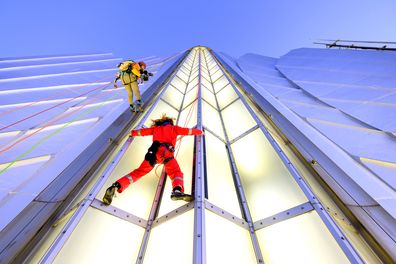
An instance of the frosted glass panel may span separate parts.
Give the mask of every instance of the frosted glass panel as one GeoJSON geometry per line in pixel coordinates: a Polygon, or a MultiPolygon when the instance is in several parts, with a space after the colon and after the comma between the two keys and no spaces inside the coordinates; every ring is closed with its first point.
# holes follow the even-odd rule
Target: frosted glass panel
{"type": "MultiPolygon", "coordinates": [[[[194,223],[193,214],[194,210],[191,210],[157,226],[152,229],[144,260],[144,264],[173,263],[192,263],[193,255],[193,233],[194,223]]],[[[134,261],[129,262],[134,264],[134,261]]]]}
{"type": "Polygon", "coordinates": [[[303,215],[281,222],[260,230],[256,232],[261,248],[264,260],[264,263],[302,263],[306,264],[310,263],[315,264],[319,263],[323,264],[344,263],[350,263],[341,249],[331,235],[319,217],[316,212],[310,212],[303,215]]]}
{"type": "Polygon", "coordinates": [[[226,77],[224,75],[217,80],[218,81],[212,80],[214,82],[213,85],[215,92],[216,93],[222,88],[229,83],[226,77]]]}
{"type": "Polygon", "coordinates": [[[232,104],[222,111],[223,119],[225,123],[226,131],[230,140],[231,140],[240,135],[249,129],[255,126],[256,124],[254,120],[246,109],[242,102],[239,100],[232,104]]]}
{"type": "Polygon", "coordinates": [[[214,81],[218,79],[218,77],[219,79],[222,74],[223,76],[223,74],[222,70],[219,70],[215,72],[213,70],[213,74],[211,76],[212,80],[214,81]]]}
{"type": "Polygon", "coordinates": [[[196,86],[188,92],[185,96],[183,104],[183,108],[184,108],[190,104],[195,100],[197,99],[198,93],[198,86],[196,86]]]}
{"type": "Polygon", "coordinates": [[[149,117],[144,124],[146,127],[150,127],[152,123],[151,119],[152,120],[153,119],[161,118],[162,114],[166,112],[167,116],[174,117],[176,118],[178,114],[178,111],[177,111],[170,106],[164,102],[160,100],[153,110],[149,117]]]}
{"type": "MultiPolygon", "coordinates": [[[[185,192],[191,194],[192,176],[193,152],[194,136],[185,136],[181,138],[181,140],[177,141],[175,153],[175,157],[179,164],[180,168],[184,175],[184,184],[185,192]]],[[[172,190],[172,186],[170,178],[167,178],[165,187],[160,208],[159,215],[160,216],[169,212],[181,206],[186,203],[183,201],[171,201],[170,196],[172,190]]],[[[163,168],[161,164],[157,171],[159,176],[163,168]]]]}
{"type": "Polygon", "coordinates": [[[175,88],[172,87],[174,86],[169,86],[166,91],[161,98],[173,106],[177,109],[180,109],[182,100],[184,95],[179,91],[175,88]]]}
{"type": "Polygon", "coordinates": [[[208,102],[214,107],[217,109],[217,106],[214,94],[204,86],[201,86],[201,94],[202,98],[208,102]]]}
{"type": "Polygon", "coordinates": [[[222,208],[232,214],[241,218],[242,218],[234,183],[230,168],[228,156],[225,146],[225,144],[208,132],[205,134],[206,148],[207,178],[208,194],[208,200],[214,204],[222,208]]]}
{"type": "Polygon", "coordinates": [[[255,221],[259,220],[300,204],[307,202],[307,199],[278,156],[270,144],[265,137],[261,130],[256,130],[231,145],[234,156],[251,213],[252,217],[255,221]]]}
{"type": "Polygon", "coordinates": [[[185,82],[187,83],[188,81],[189,76],[181,71],[178,71],[177,75],[185,82]]]}
{"type": "Polygon", "coordinates": [[[203,122],[203,126],[207,127],[217,135],[221,137],[223,139],[225,139],[220,117],[218,111],[216,110],[205,102],[202,103],[202,107],[203,113],[202,112],[203,122]]]}
{"type": "MultiPolygon", "coordinates": [[[[151,172],[141,178],[136,182],[129,186],[123,193],[119,194],[117,193],[113,200],[112,205],[129,212],[144,219],[148,218],[158,183],[158,179],[155,174],[154,169],[151,172]]],[[[152,143],[152,136],[147,136],[145,137],[136,137],[123,156],[104,186],[98,194],[96,198],[102,200],[106,189],[114,182],[138,167],[144,159],[145,154],[152,143]]]]}
{"type": "Polygon", "coordinates": [[[189,91],[194,87],[198,85],[198,78],[194,78],[196,79],[192,79],[192,81],[188,84],[186,92],[187,90],[187,92],[189,91]]]}
{"type": "Polygon", "coordinates": [[[196,126],[197,122],[197,101],[196,101],[193,103],[184,110],[181,113],[178,124],[179,125],[181,126],[192,127],[196,126]]]}
{"type": "Polygon", "coordinates": [[[54,263],[133,263],[137,258],[144,231],[144,229],[133,224],[90,207],[71,235],[56,258],[54,263]]]}
{"type": "Polygon", "coordinates": [[[237,98],[238,98],[238,96],[235,92],[231,85],[228,85],[218,93],[216,94],[218,101],[220,109],[222,109],[227,105],[237,98]]]}
{"type": "Polygon", "coordinates": [[[249,231],[207,210],[205,211],[206,223],[206,243],[207,263],[233,263],[237,264],[246,263],[257,263],[251,241],[249,231]]]}
{"type": "Polygon", "coordinates": [[[185,83],[180,79],[176,77],[172,80],[171,84],[177,88],[181,91],[185,91],[186,85],[186,83],[185,83]]]}
{"type": "Polygon", "coordinates": [[[213,92],[212,84],[207,80],[203,78],[201,79],[201,83],[211,91],[213,92]]]}

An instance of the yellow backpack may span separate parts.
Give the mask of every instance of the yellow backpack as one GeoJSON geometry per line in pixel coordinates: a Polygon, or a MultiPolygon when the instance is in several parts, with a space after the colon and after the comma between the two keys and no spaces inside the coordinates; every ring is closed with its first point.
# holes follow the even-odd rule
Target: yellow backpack
{"type": "Polygon", "coordinates": [[[128,74],[133,73],[139,77],[140,75],[139,69],[140,69],[139,65],[135,62],[132,60],[126,60],[128,61],[124,61],[118,64],[117,66],[120,70],[121,72],[128,73],[128,74]]]}

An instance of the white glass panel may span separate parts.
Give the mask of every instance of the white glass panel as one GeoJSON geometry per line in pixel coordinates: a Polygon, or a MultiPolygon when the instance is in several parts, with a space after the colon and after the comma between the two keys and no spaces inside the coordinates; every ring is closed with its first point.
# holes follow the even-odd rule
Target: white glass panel
{"type": "MultiPolygon", "coordinates": [[[[180,138],[176,145],[175,157],[177,161],[184,176],[184,183],[185,193],[191,194],[192,179],[193,151],[194,140],[194,136],[185,136],[180,138]]],[[[172,186],[170,178],[168,176],[166,183],[160,207],[159,216],[161,216],[183,205],[186,202],[180,201],[171,201],[170,196],[172,190],[172,186]]],[[[163,165],[161,165],[157,170],[159,175],[160,175],[163,165]]]]}
{"type": "Polygon", "coordinates": [[[216,71],[220,69],[219,66],[215,65],[217,64],[211,64],[213,65],[209,66],[209,70],[210,74],[214,74],[216,71]]]}
{"type": "Polygon", "coordinates": [[[178,112],[170,106],[164,102],[160,100],[153,110],[149,117],[144,124],[145,127],[150,127],[152,123],[151,119],[152,120],[153,119],[161,118],[164,113],[168,116],[177,118],[178,112]]]}
{"type": "Polygon", "coordinates": [[[162,99],[169,103],[177,109],[178,109],[181,107],[181,103],[184,95],[182,93],[172,86],[169,86],[166,91],[161,98],[162,99]]]}
{"type": "Polygon", "coordinates": [[[222,111],[223,119],[225,124],[227,135],[228,133],[229,141],[240,135],[244,132],[251,128],[255,126],[256,124],[254,120],[246,109],[242,102],[239,100],[232,104],[222,111]]]}
{"type": "Polygon", "coordinates": [[[195,100],[197,99],[198,93],[198,86],[197,84],[194,88],[189,91],[188,92],[185,96],[183,104],[183,108],[185,108],[187,106],[195,100]]]}
{"type": "Polygon", "coordinates": [[[226,77],[223,74],[223,76],[219,78],[221,79],[214,80],[212,79],[213,83],[214,81],[213,86],[216,93],[228,83],[229,83],[226,77]]]}
{"type": "Polygon", "coordinates": [[[178,124],[179,126],[192,127],[196,126],[197,122],[197,101],[195,101],[184,110],[181,113],[178,124]]]}
{"type": "Polygon", "coordinates": [[[216,110],[211,106],[205,102],[203,100],[202,105],[203,114],[202,112],[203,121],[203,125],[208,128],[223,139],[225,139],[220,117],[220,116],[217,110],[216,110]]]}
{"type": "Polygon", "coordinates": [[[204,80],[210,81],[210,78],[208,73],[204,71],[201,71],[201,74],[203,78],[201,78],[201,80],[206,79],[204,80]]]}
{"type": "Polygon", "coordinates": [[[216,94],[220,109],[222,109],[236,99],[238,96],[235,92],[231,85],[228,84],[227,86],[223,88],[220,92],[216,94]]]}
{"type": "Polygon", "coordinates": [[[307,199],[278,156],[262,132],[258,129],[232,144],[232,149],[237,167],[253,219],[256,221],[280,212],[303,203],[307,202],[307,199]]]}
{"type": "Polygon", "coordinates": [[[190,92],[190,90],[198,85],[198,78],[196,78],[188,84],[187,88],[187,92],[190,92]]]}
{"type": "Polygon", "coordinates": [[[249,233],[249,231],[207,210],[205,211],[206,223],[206,243],[207,263],[233,263],[237,264],[246,263],[257,263],[249,233]]]}
{"type": "Polygon", "coordinates": [[[300,216],[281,222],[260,230],[256,231],[257,236],[260,244],[264,260],[264,263],[302,263],[306,264],[327,263],[331,264],[336,263],[350,263],[343,252],[334,239],[316,212],[311,212],[300,216]]]}
{"type": "Polygon", "coordinates": [[[207,175],[208,197],[209,201],[222,208],[232,214],[241,218],[242,217],[239,204],[231,171],[227,152],[225,144],[208,132],[205,133],[206,153],[207,175]]]}
{"type": "Polygon", "coordinates": [[[187,74],[189,74],[191,71],[191,67],[189,67],[185,64],[182,64],[184,65],[180,68],[187,74]]]}
{"type": "Polygon", "coordinates": [[[178,70],[177,76],[178,74],[178,78],[179,76],[183,81],[187,83],[188,81],[189,76],[184,73],[185,72],[179,71],[178,70]]]}
{"type": "Polygon", "coordinates": [[[190,77],[190,81],[191,81],[197,78],[198,74],[198,70],[194,72],[193,72],[190,77]]]}
{"type": "Polygon", "coordinates": [[[219,79],[222,74],[223,76],[223,74],[222,70],[218,70],[217,72],[213,72],[213,74],[211,76],[212,80],[214,81],[218,79],[218,77],[219,79]]]}
{"type": "Polygon", "coordinates": [[[71,235],[56,258],[54,263],[133,263],[137,258],[144,231],[144,229],[133,224],[90,207],[71,235]]]}
{"type": "Polygon", "coordinates": [[[176,77],[172,80],[171,84],[177,88],[181,91],[184,92],[186,88],[186,83],[185,83],[181,80],[179,78],[176,77]]]}
{"type": "Polygon", "coordinates": [[[190,70],[188,70],[184,67],[180,67],[182,68],[178,69],[186,75],[189,76],[190,74],[190,70]]]}
{"type": "Polygon", "coordinates": [[[201,82],[202,84],[213,92],[212,84],[207,80],[203,78],[202,77],[201,82]]]}
{"type": "MultiPolygon", "coordinates": [[[[144,264],[174,263],[182,264],[183,263],[192,263],[193,255],[193,234],[194,222],[193,215],[194,209],[187,212],[157,226],[152,229],[144,260],[144,264]]],[[[129,262],[134,264],[134,261],[129,262]]]]}
{"type": "Polygon", "coordinates": [[[202,98],[211,104],[212,106],[217,108],[217,106],[214,94],[208,90],[205,86],[201,86],[201,94],[202,98]]]}
{"type": "MultiPolygon", "coordinates": [[[[132,184],[125,190],[121,194],[117,193],[113,200],[112,205],[129,212],[139,217],[147,219],[149,215],[152,203],[154,199],[155,191],[158,184],[158,178],[155,174],[155,170],[153,170],[141,178],[136,182],[132,184]]],[[[135,137],[133,141],[119,162],[104,186],[98,194],[96,198],[102,200],[106,189],[115,181],[139,167],[144,158],[145,154],[152,143],[152,139],[151,135],[146,137],[135,137]]]]}

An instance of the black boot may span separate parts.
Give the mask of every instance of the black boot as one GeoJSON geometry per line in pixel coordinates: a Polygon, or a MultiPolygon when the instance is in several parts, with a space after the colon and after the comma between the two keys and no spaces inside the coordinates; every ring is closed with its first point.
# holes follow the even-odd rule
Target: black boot
{"type": "Polygon", "coordinates": [[[193,201],[193,197],[190,195],[186,194],[181,191],[181,187],[178,186],[174,188],[171,194],[171,199],[175,201],[178,200],[183,200],[187,202],[189,202],[193,201]]]}
{"type": "Polygon", "coordinates": [[[103,198],[103,203],[106,205],[110,205],[115,194],[115,191],[122,187],[120,185],[118,182],[114,182],[109,188],[108,187],[103,198]]]}

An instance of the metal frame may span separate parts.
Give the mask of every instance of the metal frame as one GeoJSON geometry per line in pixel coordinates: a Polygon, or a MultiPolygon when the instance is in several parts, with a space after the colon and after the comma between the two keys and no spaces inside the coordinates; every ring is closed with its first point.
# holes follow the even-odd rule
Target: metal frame
{"type": "MultiPolygon", "coordinates": [[[[204,170],[204,160],[203,153],[204,147],[202,137],[195,137],[195,189],[194,212],[194,236],[193,263],[197,264],[206,263],[206,245],[205,222],[205,200],[204,196],[205,192],[205,179],[203,174],[204,170]]],[[[197,124],[197,128],[202,130],[202,122],[201,79],[201,48],[198,48],[198,71],[198,89],[197,124]]]]}
{"type": "MultiPolygon", "coordinates": [[[[240,205],[241,211],[244,218],[247,222],[249,229],[249,231],[253,246],[256,257],[257,263],[263,263],[263,257],[261,251],[256,234],[254,229],[253,222],[244,192],[239,175],[234,158],[231,147],[225,127],[221,112],[218,110],[225,138],[226,143],[226,147],[230,163],[232,173],[236,187],[237,191],[238,198],[240,205]]],[[[217,96],[215,96],[217,107],[219,110],[219,106],[217,96]]],[[[214,91],[213,82],[211,82],[213,91],[214,91]]],[[[213,62],[216,64],[216,61],[213,62]]],[[[224,70],[223,73],[224,75],[224,70]]]]}
{"type": "MultiPolygon", "coordinates": [[[[222,69],[225,76],[235,91],[241,99],[244,105],[259,126],[262,131],[286,167],[314,208],[331,233],[332,235],[346,255],[349,260],[353,263],[364,263],[354,248],[350,243],[344,234],[331,217],[323,207],[321,203],[316,197],[312,191],[309,186],[282,150],[275,140],[261,121],[254,112],[229,76],[229,73],[222,69]]],[[[218,61],[217,57],[213,54],[214,58],[218,61]]]]}

